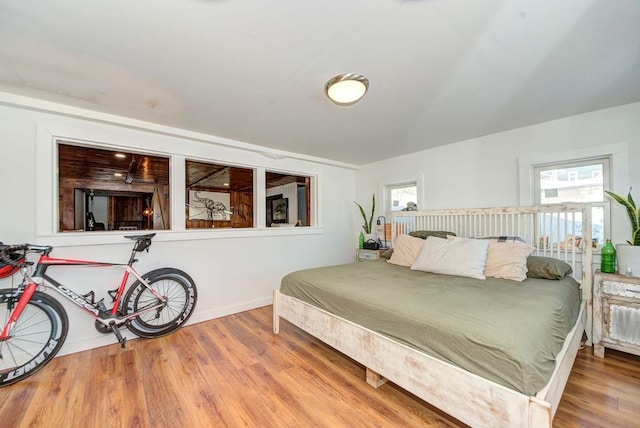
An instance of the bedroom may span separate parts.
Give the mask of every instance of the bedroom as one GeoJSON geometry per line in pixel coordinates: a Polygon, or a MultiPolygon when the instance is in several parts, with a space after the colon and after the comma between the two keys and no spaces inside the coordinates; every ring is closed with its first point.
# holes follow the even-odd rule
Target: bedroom
{"type": "MultiPolygon", "coordinates": [[[[303,114],[324,119],[309,125],[312,134],[323,135],[320,130],[333,122],[341,132],[324,137],[328,143],[337,140],[347,154],[343,159],[304,153],[305,144],[284,147],[261,147],[266,140],[236,137],[219,124],[219,132],[198,132],[186,126],[168,127],[157,125],[179,109],[170,94],[156,91],[159,101],[170,101],[152,109],[144,96],[129,86],[139,84],[153,93],[155,80],[100,82],[102,62],[84,62],[87,86],[71,85],[67,90],[76,97],[62,95],[68,77],[54,84],[43,78],[54,66],[35,61],[35,57],[48,58],[41,38],[22,36],[20,32],[8,34],[2,43],[2,64],[16,67],[19,74],[33,80],[31,89],[20,85],[3,73],[0,135],[3,153],[2,181],[12,183],[3,189],[3,211],[0,241],[11,242],[33,241],[57,246],[57,255],[74,256],[80,251],[88,257],[119,260],[122,256],[121,235],[106,234],[59,236],[53,227],[55,181],[51,155],[43,158],[50,147],[50,135],[60,135],[80,141],[122,146],[139,151],[148,150],[171,154],[177,167],[183,159],[195,158],[318,177],[316,225],[298,230],[206,231],[184,240],[182,230],[171,231],[155,244],[151,254],[141,260],[140,266],[150,269],[169,262],[188,271],[200,283],[200,303],[191,321],[198,322],[271,304],[271,293],[285,274],[301,268],[342,263],[353,259],[360,222],[352,201],[368,201],[372,192],[380,193],[383,185],[416,181],[421,182],[419,209],[526,205],[520,182],[520,165],[604,155],[623,149],[622,162],[613,166],[613,186],[617,192],[640,188],[640,173],[634,166],[640,164],[640,97],[633,63],[637,63],[637,43],[624,52],[636,62],[619,64],[620,80],[631,82],[615,95],[622,100],[606,105],[590,104],[582,94],[575,102],[581,106],[598,105],[576,113],[543,119],[502,130],[453,139],[450,144],[430,148],[424,147],[432,135],[421,129],[416,130],[424,148],[362,161],[353,161],[354,153],[376,153],[398,145],[389,142],[398,130],[384,132],[376,139],[369,115],[364,124],[351,128],[345,118],[362,115],[370,102],[378,101],[377,115],[390,115],[393,110],[406,117],[413,114],[395,107],[403,102],[382,102],[375,97],[379,79],[372,79],[370,91],[360,103],[350,108],[335,107],[322,95],[322,85],[331,75],[357,65],[347,61],[322,65],[316,72],[320,80],[306,88],[316,110],[303,114]],[[117,100],[86,101],[86,94],[107,90],[117,100]],[[116,110],[118,97],[125,97],[123,110],[116,110]],[[367,141],[354,148],[343,141],[367,141]],[[76,105],[71,98],[84,99],[76,105]],[[245,269],[249,260],[253,269],[245,269]]],[[[76,322],[65,346],[65,354],[113,343],[114,337],[97,334],[92,326],[76,322]]],[[[321,141],[301,133],[290,118],[300,118],[294,111],[275,123],[292,137],[272,136],[272,140],[308,140],[322,147],[321,141]]],[[[593,14],[603,14],[603,2],[573,2],[585,15],[590,6],[593,14]]],[[[74,63],[73,49],[53,51],[55,57],[74,63]]],[[[613,241],[622,242],[628,234],[624,227],[612,229],[613,241]]],[[[613,209],[613,224],[626,225],[623,211],[613,209]]],[[[52,14],[49,31],[58,31],[53,22],[64,22],[59,12],[47,11],[52,14]]],[[[449,120],[470,124],[461,107],[449,120]]],[[[628,20],[637,19],[637,6],[626,3],[628,20]]],[[[248,122],[238,117],[226,117],[227,122],[243,128],[248,122]]],[[[299,105],[289,92],[277,105],[299,105]]],[[[413,13],[405,7],[421,7],[419,2],[404,2],[401,16],[413,13]]],[[[215,7],[216,2],[186,2],[196,8],[215,7]]],[[[211,116],[222,115],[223,103],[207,109],[211,116]]],[[[270,131],[260,116],[257,133],[270,131]]],[[[486,20],[492,10],[488,7],[478,12],[486,20]]],[[[612,83],[606,74],[598,88],[612,83]]],[[[216,86],[216,98],[229,96],[216,86]]],[[[402,117],[397,126],[411,127],[402,117]]],[[[172,218],[179,227],[179,209],[172,218]]],[[[303,91],[298,82],[290,91],[303,91]]],[[[174,179],[180,180],[182,170],[176,170],[174,179]]],[[[528,5],[532,20],[536,8],[528,5]]],[[[255,111],[241,105],[235,110],[255,111]]],[[[20,23],[2,25],[6,30],[20,23]]],[[[67,309],[71,317],[75,317],[74,308],[67,309]]],[[[60,3],[78,8],[77,3],[60,3]]],[[[453,11],[438,11],[445,16],[453,11]]]]}

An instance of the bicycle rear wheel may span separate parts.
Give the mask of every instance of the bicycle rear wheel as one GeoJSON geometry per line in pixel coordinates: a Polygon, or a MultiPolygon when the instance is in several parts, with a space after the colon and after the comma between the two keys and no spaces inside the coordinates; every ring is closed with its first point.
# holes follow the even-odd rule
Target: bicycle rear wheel
{"type": "MultiPolygon", "coordinates": [[[[68,330],[68,320],[66,312],[60,303],[49,295],[39,292],[35,292],[31,300],[26,306],[15,326],[11,336],[8,340],[0,341],[0,387],[6,386],[22,380],[32,375],[44,366],[58,353],[66,338],[68,330]]],[[[10,313],[9,302],[16,302],[19,295],[15,289],[0,289],[0,322],[5,326],[10,313]]]]}
{"type": "MultiPolygon", "coordinates": [[[[150,287],[166,299],[165,304],[159,308],[147,311],[142,313],[128,322],[128,329],[138,336],[148,338],[159,337],[171,333],[183,325],[189,318],[193,312],[197,298],[197,289],[191,277],[181,270],[170,268],[162,268],[147,273],[142,277],[148,282],[150,287]]],[[[136,281],[128,290],[124,300],[124,306],[128,314],[136,313],[159,304],[160,300],[140,281],[136,281]]]]}

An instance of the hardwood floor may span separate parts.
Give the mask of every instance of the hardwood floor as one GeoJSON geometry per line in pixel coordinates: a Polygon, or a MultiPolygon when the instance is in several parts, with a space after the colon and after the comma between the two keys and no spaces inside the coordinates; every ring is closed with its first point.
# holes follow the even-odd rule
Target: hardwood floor
{"type": "MultiPolygon", "coordinates": [[[[271,329],[271,306],[250,311],[190,326],[160,339],[129,341],[125,350],[114,345],[57,358],[35,375],[22,382],[0,390],[0,427],[181,427],[256,426],[265,427],[350,426],[413,426],[457,427],[463,425],[389,382],[376,390],[365,383],[365,368],[337,352],[283,320],[280,335],[273,335],[271,329]]],[[[556,427],[585,427],[640,426],[640,358],[622,353],[607,350],[605,360],[593,357],[591,347],[580,351],[554,422],[556,427]]]]}

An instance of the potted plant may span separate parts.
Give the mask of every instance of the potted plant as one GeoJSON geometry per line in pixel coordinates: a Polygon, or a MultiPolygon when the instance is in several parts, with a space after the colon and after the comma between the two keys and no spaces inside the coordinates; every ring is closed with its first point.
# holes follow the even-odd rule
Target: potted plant
{"type": "Polygon", "coordinates": [[[630,188],[627,198],[625,198],[617,194],[610,191],[605,191],[610,197],[620,204],[626,209],[631,225],[631,232],[632,230],[631,240],[628,240],[626,244],[616,244],[616,249],[618,264],[618,272],[623,275],[630,273],[634,276],[640,276],[640,210],[636,205],[632,197],[630,188]]]}
{"type": "Polygon", "coordinates": [[[362,216],[363,220],[363,225],[362,225],[365,236],[367,239],[371,237],[372,233],[372,223],[375,211],[375,193],[373,193],[372,200],[372,207],[370,216],[368,218],[363,207],[358,203],[354,201],[354,202],[358,207],[362,216]]]}

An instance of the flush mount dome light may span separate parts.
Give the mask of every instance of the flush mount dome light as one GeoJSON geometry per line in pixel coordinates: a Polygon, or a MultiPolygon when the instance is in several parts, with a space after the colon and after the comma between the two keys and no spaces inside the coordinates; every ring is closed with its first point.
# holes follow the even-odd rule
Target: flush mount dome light
{"type": "Polygon", "coordinates": [[[359,74],[352,74],[351,73],[338,75],[330,79],[325,85],[325,92],[328,98],[337,105],[346,106],[354,104],[364,96],[369,86],[369,82],[367,78],[359,74]]]}

